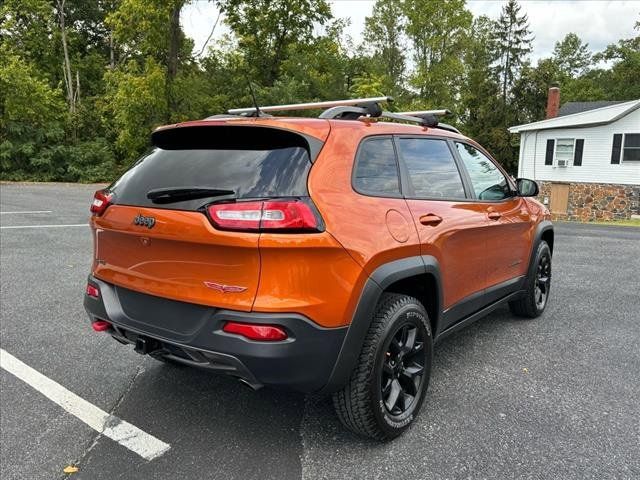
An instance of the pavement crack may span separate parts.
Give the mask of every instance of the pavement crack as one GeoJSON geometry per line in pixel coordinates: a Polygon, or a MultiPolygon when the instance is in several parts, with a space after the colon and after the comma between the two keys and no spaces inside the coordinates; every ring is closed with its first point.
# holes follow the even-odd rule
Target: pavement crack
{"type": "MultiPolygon", "coordinates": [[[[122,419],[117,418],[114,414],[123,402],[128,393],[131,391],[137,379],[145,370],[143,367],[144,359],[136,366],[136,371],[129,381],[126,387],[107,413],[109,414],[109,419],[104,426],[102,432],[97,433],[87,448],[82,454],[78,460],[73,463],[75,466],[82,466],[84,461],[96,445],[103,435],[105,430],[114,426],[114,424],[119,423],[122,419]]],[[[65,474],[59,479],[63,480],[69,478],[69,475],[65,474]]]]}

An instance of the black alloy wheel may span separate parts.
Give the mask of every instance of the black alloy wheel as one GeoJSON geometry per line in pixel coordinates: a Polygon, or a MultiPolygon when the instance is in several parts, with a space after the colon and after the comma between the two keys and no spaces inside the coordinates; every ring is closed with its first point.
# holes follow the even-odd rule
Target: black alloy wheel
{"type": "Polygon", "coordinates": [[[536,306],[539,310],[543,310],[546,304],[549,292],[551,279],[551,260],[548,254],[544,253],[541,257],[537,266],[536,281],[534,290],[536,306]]]}
{"type": "Polygon", "coordinates": [[[413,324],[406,324],[399,327],[391,338],[384,353],[380,386],[383,400],[386,409],[389,414],[395,417],[401,416],[410,409],[415,399],[421,392],[421,385],[423,380],[425,363],[424,348],[424,332],[413,324]]]}

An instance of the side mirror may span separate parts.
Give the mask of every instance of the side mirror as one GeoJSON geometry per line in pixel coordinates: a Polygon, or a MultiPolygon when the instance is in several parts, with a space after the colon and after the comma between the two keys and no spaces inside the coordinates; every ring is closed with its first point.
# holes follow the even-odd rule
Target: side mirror
{"type": "Polygon", "coordinates": [[[533,197],[537,196],[539,192],[539,188],[536,182],[532,180],[524,178],[518,178],[516,181],[518,193],[519,196],[526,197],[533,197]]]}

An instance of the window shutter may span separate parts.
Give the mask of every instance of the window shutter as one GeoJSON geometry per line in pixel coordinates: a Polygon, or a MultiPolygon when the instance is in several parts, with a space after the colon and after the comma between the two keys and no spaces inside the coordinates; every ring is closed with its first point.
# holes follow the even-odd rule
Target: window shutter
{"type": "Polygon", "coordinates": [[[552,165],[553,163],[553,156],[554,152],[555,140],[553,139],[548,139],[547,141],[546,148],[545,165],[552,165]]]}
{"type": "Polygon", "coordinates": [[[613,144],[611,158],[611,164],[619,164],[620,160],[622,140],[622,134],[614,134],[613,139],[613,144]]]}
{"type": "Polygon", "coordinates": [[[576,166],[581,166],[582,164],[583,151],[584,143],[584,139],[576,139],[573,165],[576,166]]]}

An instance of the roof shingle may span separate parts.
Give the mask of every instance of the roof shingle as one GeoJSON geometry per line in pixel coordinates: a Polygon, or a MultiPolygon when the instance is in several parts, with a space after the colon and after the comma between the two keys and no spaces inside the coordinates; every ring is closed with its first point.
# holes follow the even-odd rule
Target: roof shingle
{"type": "Polygon", "coordinates": [[[627,101],[589,101],[585,102],[568,102],[562,105],[559,110],[558,117],[574,114],[596,109],[613,105],[626,102],[627,101]]]}

